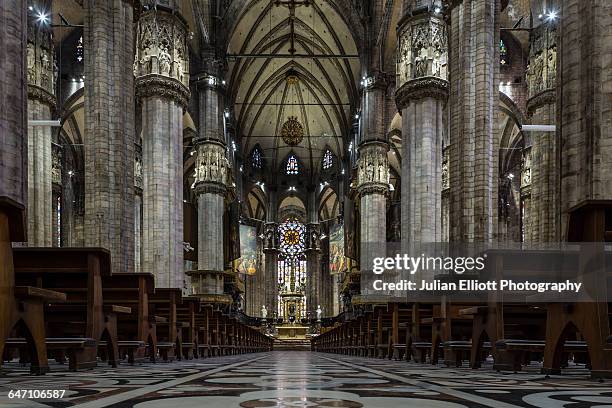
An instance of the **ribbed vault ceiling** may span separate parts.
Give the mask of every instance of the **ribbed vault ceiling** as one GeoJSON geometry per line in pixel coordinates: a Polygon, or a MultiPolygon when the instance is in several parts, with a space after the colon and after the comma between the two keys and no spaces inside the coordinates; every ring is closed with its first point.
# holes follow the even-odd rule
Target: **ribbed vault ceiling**
{"type": "Polygon", "coordinates": [[[289,58],[292,36],[296,55],[357,55],[357,47],[348,26],[329,0],[316,0],[309,6],[295,7],[293,36],[289,9],[285,6],[277,6],[271,0],[253,0],[246,3],[230,38],[228,50],[229,55],[280,54],[284,57],[266,58],[239,57],[230,59],[227,77],[238,131],[242,138],[242,148],[247,155],[257,143],[262,148],[266,162],[277,167],[292,150],[297,155],[302,164],[312,169],[318,169],[321,158],[327,147],[338,156],[342,156],[343,147],[358,98],[359,60],[355,58],[289,58]],[[304,139],[298,146],[292,147],[285,144],[280,136],[282,126],[289,116],[295,116],[304,128],[304,139]]]}

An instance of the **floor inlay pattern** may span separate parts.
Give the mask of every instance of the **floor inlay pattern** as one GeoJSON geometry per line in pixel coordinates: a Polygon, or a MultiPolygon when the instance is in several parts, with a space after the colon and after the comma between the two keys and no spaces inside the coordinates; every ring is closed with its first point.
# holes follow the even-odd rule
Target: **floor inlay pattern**
{"type": "Polygon", "coordinates": [[[581,408],[586,407],[612,408],[612,382],[600,383],[588,380],[586,371],[547,378],[533,371],[517,373],[498,373],[489,369],[471,370],[467,368],[453,369],[395,361],[359,358],[306,352],[278,351],[270,353],[142,365],[136,367],[124,366],[114,369],[99,367],[94,370],[76,373],[60,371],[37,377],[29,376],[25,370],[9,365],[0,377],[0,407],[60,408],[65,407],[98,408],[106,407],[123,408],[197,408],[317,407],[376,408],[399,407],[437,408],[486,407],[504,408],[517,407],[581,408]],[[66,389],[66,393],[62,399],[8,399],[8,391],[23,389],[66,389]]]}

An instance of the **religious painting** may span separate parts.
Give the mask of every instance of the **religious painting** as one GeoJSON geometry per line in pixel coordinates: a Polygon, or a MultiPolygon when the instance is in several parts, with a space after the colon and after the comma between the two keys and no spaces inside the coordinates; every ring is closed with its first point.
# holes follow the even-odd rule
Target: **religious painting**
{"type": "Polygon", "coordinates": [[[249,275],[255,275],[257,271],[258,256],[257,255],[257,228],[254,226],[240,225],[240,250],[241,256],[236,262],[236,271],[239,273],[249,275]]]}
{"type": "Polygon", "coordinates": [[[329,266],[330,274],[336,274],[344,272],[347,267],[344,248],[344,226],[341,224],[335,224],[330,228],[329,243],[329,266]]]}

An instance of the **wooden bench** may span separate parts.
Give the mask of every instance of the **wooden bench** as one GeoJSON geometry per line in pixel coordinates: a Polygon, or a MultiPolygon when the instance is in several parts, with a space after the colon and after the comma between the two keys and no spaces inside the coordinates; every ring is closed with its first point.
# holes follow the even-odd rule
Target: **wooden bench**
{"type": "Polygon", "coordinates": [[[64,340],[48,351],[48,355],[62,362],[67,354],[71,359],[69,366],[72,370],[94,367],[98,357],[107,358],[110,365],[116,366],[118,358],[117,339],[117,313],[125,313],[125,309],[104,303],[102,283],[103,278],[110,276],[110,254],[107,250],[92,248],[27,248],[23,247],[14,249],[15,277],[17,285],[27,285],[66,293],[66,302],[49,302],[45,307],[46,338],[61,338],[94,339],[96,343],[86,343],[81,347],[62,347],[64,340]],[[99,356],[97,342],[106,342],[99,356]]]}
{"type": "Polygon", "coordinates": [[[150,319],[149,310],[149,297],[154,291],[154,276],[149,273],[117,273],[103,278],[103,286],[104,302],[131,309],[131,313],[117,314],[117,342],[120,358],[126,358],[129,365],[145,361],[155,361],[156,353],[156,319],[150,319]]]}
{"type": "Polygon", "coordinates": [[[0,298],[0,354],[1,358],[0,365],[11,354],[11,350],[4,344],[7,338],[20,336],[26,339],[26,345],[21,348],[23,357],[30,362],[30,372],[34,374],[43,374],[49,371],[45,338],[44,311],[44,305],[49,301],[59,302],[66,300],[66,295],[58,291],[45,290],[34,285],[16,285],[15,281],[14,262],[12,242],[26,242],[25,207],[8,196],[0,196],[0,285],[4,293],[0,298]]]}

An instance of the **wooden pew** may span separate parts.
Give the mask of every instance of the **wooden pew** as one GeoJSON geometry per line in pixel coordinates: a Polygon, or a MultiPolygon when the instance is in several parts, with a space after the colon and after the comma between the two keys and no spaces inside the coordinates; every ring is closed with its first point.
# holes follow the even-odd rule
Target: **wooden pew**
{"type": "Polygon", "coordinates": [[[149,313],[149,297],[154,291],[154,276],[149,273],[119,273],[103,278],[103,291],[105,304],[111,304],[131,308],[131,313],[123,313],[118,315],[117,326],[119,355],[122,357],[127,356],[127,363],[132,364],[145,361],[155,361],[156,351],[156,324],[149,313]]]}
{"type": "Polygon", "coordinates": [[[582,248],[579,263],[579,268],[584,287],[598,302],[582,302],[561,304],[557,303],[546,304],[547,317],[543,372],[547,374],[559,373],[563,365],[564,344],[578,336],[586,342],[588,353],[587,363],[591,364],[591,376],[595,378],[612,378],[612,352],[611,331],[612,311],[608,291],[611,281],[610,273],[612,258],[609,253],[603,254],[603,243],[612,241],[612,200],[585,200],[568,211],[567,242],[588,242],[590,246],[582,248]]]}
{"type": "Polygon", "coordinates": [[[16,287],[15,280],[13,251],[11,242],[25,242],[26,238],[25,210],[24,206],[5,196],[0,196],[0,203],[0,348],[0,366],[11,354],[11,346],[6,344],[8,338],[17,338],[24,339],[25,344],[19,347],[22,356],[30,362],[30,372],[34,374],[43,374],[49,371],[47,356],[46,335],[44,323],[44,304],[49,301],[60,302],[66,300],[66,295],[60,292],[47,290],[31,286],[22,286],[16,287]]]}
{"type": "Polygon", "coordinates": [[[98,343],[104,342],[104,354],[112,366],[116,366],[118,357],[117,340],[117,314],[129,311],[114,305],[103,303],[102,278],[110,276],[110,254],[107,250],[92,248],[16,248],[14,252],[15,272],[17,283],[66,293],[67,297],[65,302],[57,303],[48,303],[45,307],[45,323],[50,354],[60,363],[69,355],[69,369],[74,370],[95,367],[98,355],[98,343]]]}
{"type": "Polygon", "coordinates": [[[157,346],[157,351],[162,360],[166,362],[181,358],[181,349],[183,322],[177,321],[177,306],[182,303],[182,293],[181,289],[171,288],[155,288],[154,293],[149,296],[149,307],[150,313],[154,318],[156,328],[157,346]]]}

